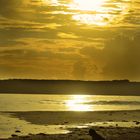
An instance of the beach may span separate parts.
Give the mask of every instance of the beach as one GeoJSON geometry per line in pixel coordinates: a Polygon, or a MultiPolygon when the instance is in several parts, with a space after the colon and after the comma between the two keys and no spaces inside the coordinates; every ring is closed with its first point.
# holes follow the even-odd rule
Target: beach
{"type": "Polygon", "coordinates": [[[92,139],[88,132],[92,127],[96,132],[107,140],[121,140],[125,138],[131,140],[139,140],[140,136],[140,96],[114,96],[105,95],[107,96],[99,95],[60,95],[51,95],[21,94],[0,94],[0,140],[6,140],[10,139],[17,140],[27,139],[38,140],[49,140],[54,139],[58,140],[62,139],[71,140],[90,140],[92,139]]]}
{"type": "Polygon", "coordinates": [[[79,140],[91,140],[91,136],[88,133],[89,129],[92,128],[99,134],[107,140],[122,140],[126,138],[126,139],[133,140],[139,140],[140,136],[140,111],[138,110],[136,111],[105,111],[81,112],[67,111],[57,112],[49,111],[51,112],[46,111],[42,112],[43,111],[23,112],[3,112],[3,115],[8,115],[12,118],[17,118],[22,121],[23,120],[31,124],[40,126],[40,130],[42,126],[46,127],[53,126],[54,131],[58,129],[61,129],[56,134],[46,129],[45,132],[38,131],[38,133],[32,133],[33,129],[29,130],[28,129],[28,134],[23,134],[23,130],[22,126],[18,126],[21,124],[17,122],[17,126],[15,126],[13,132],[9,138],[1,138],[0,140],[10,140],[8,139],[17,140],[31,140],[29,139],[36,140],[40,139],[43,140],[49,140],[53,139],[60,140],[58,139],[79,140]]]}
{"type": "MultiPolygon", "coordinates": [[[[73,132],[63,135],[65,134],[55,135],[50,135],[42,133],[34,135],[30,134],[26,136],[23,136],[19,137],[15,135],[15,137],[13,134],[13,137],[8,139],[0,139],[3,140],[62,140],[60,139],[67,140],[91,140],[91,138],[88,134],[88,129],[73,129],[73,132]]],[[[104,135],[104,134],[107,136],[104,136],[106,140],[122,140],[126,139],[133,140],[139,140],[140,136],[139,132],[140,130],[140,128],[113,128],[109,127],[107,128],[95,128],[99,134],[104,135]]]]}
{"type": "Polygon", "coordinates": [[[105,140],[140,140],[140,47],[140,0],[0,0],[0,140],[105,140]]]}

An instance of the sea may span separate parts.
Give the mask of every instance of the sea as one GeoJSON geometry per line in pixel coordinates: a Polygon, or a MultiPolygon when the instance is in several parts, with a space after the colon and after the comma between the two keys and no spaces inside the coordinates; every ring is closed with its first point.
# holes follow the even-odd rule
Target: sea
{"type": "Polygon", "coordinates": [[[10,112],[15,111],[109,111],[114,110],[118,111],[119,110],[140,110],[140,96],[118,96],[112,95],[114,96],[106,95],[61,95],[41,94],[0,94],[0,111],[6,111],[10,112]]]}
{"type": "MultiPolygon", "coordinates": [[[[106,95],[63,95],[41,94],[0,94],[0,138],[8,138],[18,130],[22,132],[17,134],[20,135],[18,136],[27,135],[32,132],[34,134],[40,133],[57,134],[65,134],[71,132],[67,129],[70,128],[81,127],[79,128],[90,126],[88,125],[64,125],[60,124],[46,125],[34,124],[30,122],[20,118],[11,115],[12,112],[37,112],[35,111],[44,112],[62,112],[77,111],[81,112],[81,111],[85,112],[104,111],[119,111],[140,110],[140,96],[118,96],[112,95],[114,96],[106,95]]],[[[101,122],[97,122],[92,124],[92,125],[97,126],[102,126],[106,124],[109,125],[115,126],[116,122],[107,122],[108,123],[101,122]]],[[[117,122],[120,126],[132,126],[136,127],[135,122],[131,121],[133,122],[117,122]]]]}

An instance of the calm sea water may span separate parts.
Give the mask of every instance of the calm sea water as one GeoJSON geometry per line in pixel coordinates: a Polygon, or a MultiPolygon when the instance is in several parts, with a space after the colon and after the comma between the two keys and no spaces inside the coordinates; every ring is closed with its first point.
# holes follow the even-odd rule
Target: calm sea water
{"type": "Polygon", "coordinates": [[[139,110],[140,108],[140,96],[113,96],[93,95],[55,95],[29,94],[0,94],[0,111],[80,111],[95,111],[114,110],[139,110]]]}
{"type": "MultiPolygon", "coordinates": [[[[114,127],[115,127],[117,123],[120,127],[139,127],[133,121],[123,122],[94,122],[91,124],[81,124],[79,127],[78,124],[70,125],[72,124],[65,125],[61,124],[57,125],[56,124],[50,125],[43,123],[45,124],[40,125],[35,123],[29,122],[23,117],[23,119],[14,116],[10,113],[8,111],[12,112],[13,111],[88,111],[121,110],[140,110],[140,96],[109,96],[97,95],[99,96],[91,95],[56,95],[30,94],[0,94],[0,138],[7,138],[11,136],[11,134],[15,134],[16,130],[20,130],[22,132],[17,135],[27,135],[32,132],[34,134],[40,133],[55,134],[60,134],[60,133],[64,134],[69,132],[68,128],[83,127],[87,127],[91,125],[94,126],[104,126],[104,125],[108,126],[110,125],[114,127]]],[[[62,115],[65,112],[61,112],[62,115]]]]}

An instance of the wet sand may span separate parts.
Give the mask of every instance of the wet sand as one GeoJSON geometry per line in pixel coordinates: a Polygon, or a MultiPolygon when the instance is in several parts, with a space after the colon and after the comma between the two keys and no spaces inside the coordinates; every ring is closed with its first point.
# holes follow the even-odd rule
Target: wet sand
{"type": "Polygon", "coordinates": [[[140,140],[140,111],[102,111],[100,112],[9,112],[12,118],[13,117],[19,118],[20,120],[24,120],[28,122],[28,123],[40,125],[61,125],[60,129],[65,129],[61,126],[67,126],[71,125],[80,126],[77,128],[72,127],[74,128],[67,127],[67,130],[70,132],[66,134],[49,134],[48,132],[44,133],[32,134],[32,132],[29,132],[28,135],[24,136],[19,136],[21,132],[21,130],[16,130],[15,133],[11,134],[11,138],[5,139],[6,140],[12,139],[13,140],[43,140],[61,140],[59,139],[68,140],[91,140],[91,138],[88,133],[89,129],[91,128],[95,129],[98,133],[106,139],[109,140],[122,140],[126,139],[133,140],[140,140]],[[100,122],[100,126],[98,123],[96,122],[100,122]],[[126,124],[134,124],[132,125],[128,125],[126,124]]]}
{"type": "MultiPolygon", "coordinates": [[[[90,128],[74,128],[76,129],[71,129],[71,132],[67,134],[59,134],[55,135],[55,134],[52,135],[41,133],[35,135],[31,133],[26,136],[18,136],[18,134],[13,134],[11,138],[5,139],[0,139],[1,140],[62,140],[60,139],[67,140],[91,140],[91,135],[90,137],[88,133],[89,129],[90,128]]],[[[98,134],[99,134],[107,140],[125,140],[123,139],[130,140],[140,140],[140,128],[124,128],[102,127],[94,127],[94,128],[98,134]]]]}
{"type": "MultiPolygon", "coordinates": [[[[76,129],[71,129],[71,133],[65,134],[53,134],[53,135],[41,133],[37,134],[33,134],[31,133],[26,136],[18,136],[18,134],[13,134],[11,138],[5,139],[0,139],[3,140],[62,140],[60,139],[67,140],[90,140],[92,139],[90,135],[88,134],[89,128],[74,128],[76,129]]],[[[116,127],[116,128],[109,126],[111,127],[94,127],[94,130],[96,130],[96,132],[107,140],[125,140],[123,139],[130,140],[140,140],[140,128],[122,128],[116,127]]]]}
{"type": "Polygon", "coordinates": [[[73,124],[83,124],[91,122],[96,122],[113,121],[135,121],[136,120],[140,121],[140,112],[139,110],[133,111],[86,111],[88,112],[84,111],[79,112],[75,111],[57,111],[59,112],[53,111],[38,111],[20,112],[8,112],[12,115],[10,116],[16,117],[22,120],[24,120],[31,123],[36,124],[41,124],[41,125],[45,124],[49,125],[56,124],[56,125],[61,124],[66,124],[64,123],[73,124]]]}

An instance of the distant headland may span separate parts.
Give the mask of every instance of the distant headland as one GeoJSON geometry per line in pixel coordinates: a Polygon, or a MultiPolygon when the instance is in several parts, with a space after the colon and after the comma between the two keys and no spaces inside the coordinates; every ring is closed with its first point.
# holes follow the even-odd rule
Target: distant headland
{"type": "Polygon", "coordinates": [[[128,80],[122,80],[102,81],[90,81],[70,80],[43,80],[23,79],[10,79],[8,80],[0,80],[0,93],[16,93],[35,94],[83,94],[102,95],[140,95],[140,82],[131,82],[128,80]]]}

